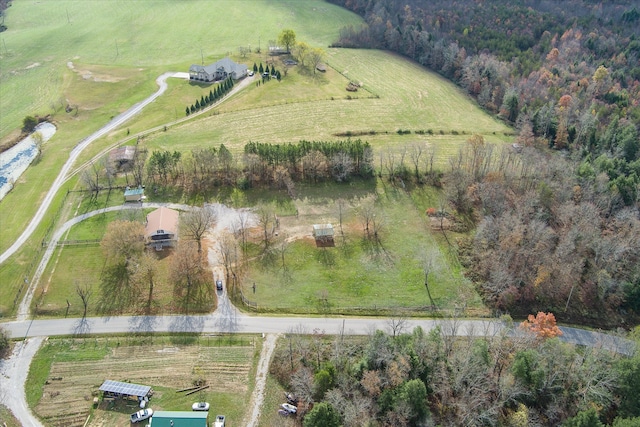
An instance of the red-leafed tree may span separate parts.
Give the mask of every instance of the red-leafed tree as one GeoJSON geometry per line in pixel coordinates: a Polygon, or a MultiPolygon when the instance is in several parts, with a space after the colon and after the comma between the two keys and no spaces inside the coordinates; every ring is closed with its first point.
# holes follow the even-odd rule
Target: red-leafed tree
{"type": "Polygon", "coordinates": [[[536,316],[532,315],[529,315],[527,320],[521,323],[521,328],[531,332],[543,339],[556,337],[562,335],[562,332],[556,324],[556,319],[553,313],[538,312],[536,316]]]}

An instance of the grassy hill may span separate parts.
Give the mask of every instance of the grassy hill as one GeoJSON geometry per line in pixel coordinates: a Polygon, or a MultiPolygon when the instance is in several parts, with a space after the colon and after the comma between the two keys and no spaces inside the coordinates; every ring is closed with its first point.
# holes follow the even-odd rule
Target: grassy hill
{"type": "Polygon", "coordinates": [[[142,67],[155,69],[155,76],[169,69],[178,71],[192,63],[208,62],[213,58],[229,52],[236,52],[239,46],[266,49],[269,40],[275,40],[282,29],[292,28],[298,37],[312,45],[325,46],[336,40],[340,27],[361,22],[360,18],[344,9],[317,0],[293,1],[254,0],[249,2],[196,0],[187,2],[163,1],[146,2],[119,0],[92,2],[84,2],[61,0],[36,2],[16,0],[8,10],[5,23],[9,29],[2,33],[0,83],[0,140],[21,126],[24,115],[44,115],[52,112],[51,105],[66,97],[67,82],[64,76],[69,61],[126,68],[142,67]]]}

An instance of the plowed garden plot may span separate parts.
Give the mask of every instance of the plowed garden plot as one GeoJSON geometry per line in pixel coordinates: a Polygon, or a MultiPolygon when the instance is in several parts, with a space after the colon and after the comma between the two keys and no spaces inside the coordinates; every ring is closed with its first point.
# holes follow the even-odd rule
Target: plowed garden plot
{"type": "Polygon", "coordinates": [[[246,341],[244,346],[216,347],[198,345],[176,346],[170,343],[139,346],[120,346],[105,348],[107,341],[91,340],[91,344],[84,343],[75,350],[67,344],[61,344],[68,349],[53,356],[49,374],[44,384],[41,397],[34,410],[49,426],[83,426],[91,413],[88,426],[119,425],[128,425],[127,416],[137,409],[135,401],[113,403],[101,402],[96,409],[92,408],[93,398],[99,395],[98,389],[105,379],[109,379],[151,386],[154,391],[149,406],[156,410],[189,410],[192,402],[205,398],[216,411],[224,409],[225,403],[248,400],[250,393],[249,383],[252,372],[255,350],[251,341],[246,341]],[[188,396],[176,391],[193,386],[195,381],[204,382],[208,387],[203,394],[199,393],[188,396]],[[97,359],[95,352],[86,358],[86,351],[89,346],[105,350],[103,357],[97,359]]]}

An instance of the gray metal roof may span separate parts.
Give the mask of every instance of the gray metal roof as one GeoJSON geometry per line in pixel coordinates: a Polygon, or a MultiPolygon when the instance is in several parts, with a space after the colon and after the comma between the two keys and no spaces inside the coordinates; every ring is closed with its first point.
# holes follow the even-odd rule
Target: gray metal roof
{"type": "Polygon", "coordinates": [[[99,389],[100,391],[132,396],[146,396],[151,389],[151,387],[142,385],[120,382],[119,381],[105,380],[99,389]]]}

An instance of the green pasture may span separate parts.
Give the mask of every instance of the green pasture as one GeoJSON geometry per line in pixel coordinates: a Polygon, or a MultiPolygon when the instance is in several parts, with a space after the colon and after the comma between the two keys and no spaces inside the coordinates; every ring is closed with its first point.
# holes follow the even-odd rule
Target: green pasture
{"type": "Polygon", "coordinates": [[[338,30],[345,25],[358,25],[362,20],[356,15],[336,6],[317,0],[292,1],[256,0],[239,2],[230,0],[213,2],[205,0],[178,2],[167,0],[150,2],[119,0],[92,2],[80,2],[72,0],[43,1],[36,3],[25,0],[15,0],[7,11],[5,23],[9,29],[1,34],[0,57],[2,64],[0,95],[1,139],[20,126],[22,118],[28,114],[46,114],[50,109],[50,103],[59,101],[64,87],[63,73],[69,61],[125,68],[137,67],[168,71],[179,65],[188,67],[190,63],[199,63],[229,52],[236,52],[239,46],[267,49],[269,40],[275,40],[282,28],[294,29],[298,38],[316,46],[327,46],[337,38],[338,30]]]}
{"type": "Polygon", "coordinates": [[[438,154],[438,164],[445,165],[449,157],[455,154],[472,134],[482,134],[487,142],[501,144],[510,140],[510,128],[478,108],[474,101],[452,83],[406,59],[385,51],[345,49],[329,49],[327,56],[330,67],[328,73],[315,75],[299,66],[292,67],[287,77],[280,82],[271,81],[259,86],[252,85],[230,100],[213,109],[205,118],[180,124],[168,130],[151,135],[143,141],[149,149],[189,151],[200,146],[223,143],[239,152],[248,141],[275,143],[297,142],[304,139],[325,140],[345,139],[348,132],[368,141],[376,148],[416,143],[433,144],[438,154]],[[348,92],[344,89],[350,79],[364,85],[358,92],[348,92]],[[409,134],[399,135],[398,130],[409,130],[409,134]]]}
{"type": "MultiPolygon", "coordinates": [[[[339,233],[337,208],[333,203],[340,194],[339,185],[323,195],[312,190],[308,196],[300,189],[301,199],[296,201],[299,206],[300,216],[296,218],[281,218],[279,232],[289,237],[294,229],[301,229],[307,237],[295,239],[285,250],[284,268],[281,253],[277,250],[272,254],[256,258],[251,263],[242,285],[244,294],[264,311],[311,313],[370,313],[382,311],[388,313],[410,309],[431,313],[429,300],[425,289],[422,263],[426,256],[432,258],[433,268],[430,276],[431,294],[438,309],[450,310],[465,302],[470,309],[479,309],[482,305],[471,284],[451,265],[452,261],[427,225],[424,212],[405,190],[397,188],[378,180],[376,188],[369,192],[363,188],[351,198],[345,197],[348,206],[344,225],[345,233],[344,243],[339,233]],[[381,243],[377,244],[365,239],[358,211],[363,204],[375,200],[376,217],[383,222],[381,243]],[[312,224],[332,222],[335,232],[335,247],[318,248],[310,236],[312,224]],[[251,288],[256,283],[256,292],[251,288]]],[[[435,195],[422,194],[418,198],[424,200],[437,200],[435,195]]]]}

